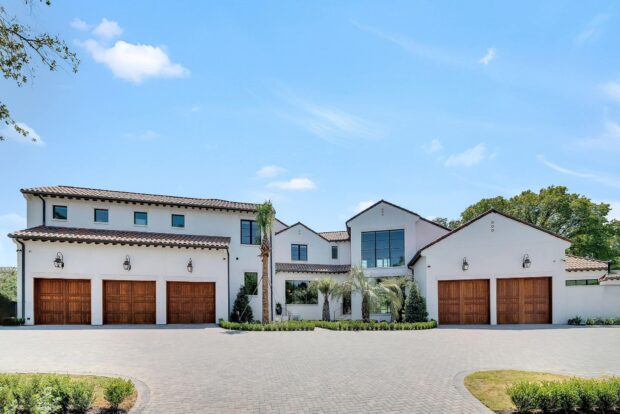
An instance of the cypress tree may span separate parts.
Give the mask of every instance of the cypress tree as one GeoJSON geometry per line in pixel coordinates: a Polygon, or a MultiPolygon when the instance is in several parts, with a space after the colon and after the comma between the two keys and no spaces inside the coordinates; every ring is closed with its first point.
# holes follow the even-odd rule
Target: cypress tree
{"type": "Polygon", "coordinates": [[[236,297],[230,317],[230,322],[249,322],[253,321],[253,314],[252,309],[249,302],[249,299],[245,291],[245,287],[242,285],[236,297]]]}
{"type": "Polygon", "coordinates": [[[428,314],[426,308],[426,299],[422,296],[416,283],[412,281],[409,285],[409,292],[405,304],[405,322],[423,322],[428,320],[428,314]]]}

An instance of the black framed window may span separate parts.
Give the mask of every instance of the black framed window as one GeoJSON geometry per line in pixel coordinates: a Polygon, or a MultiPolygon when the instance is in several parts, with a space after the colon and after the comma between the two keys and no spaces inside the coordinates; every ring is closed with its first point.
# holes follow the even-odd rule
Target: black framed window
{"type": "Polygon", "coordinates": [[[345,315],[350,315],[351,313],[351,292],[348,292],[342,295],[342,314],[345,315]]]}
{"type": "Polygon", "coordinates": [[[134,224],[137,225],[144,225],[144,226],[148,225],[148,214],[145,212],[134,212],[134,224]]]}
{"type": "Polygon", "coordinates": [[[286,304],[318,304],[318,289],[311,285],[310,281],[304,280],[286,280],[285,284],[286,290],[286,304]]]}
{"type": "Polygon", "coordinates": [[[252,220],[241,220],[241,244],[256,245],[261,245],[261,236],[260,229],[256,221],[252,220]]]}
{"type": "Polygon", "coordinates": [[[565,283],[566,286],[582,286],[599,285],[599,280],[597,279],[580,279],[576,280],[566,280],[565,283]]]}
{"type": "Polygon", "coordinates": [[[256,272],[245,272],[244,275],[244,285],[245,293],[248,295],[257,295],[258,281],[258,273],[256,272]]]}
{"type": "Polygon", "coordinates": [[[291,244],[291,260],[296,261],[307,261],[307,245],[303,244],[291,244]]]}
{"type": "Polygon", "coordinates": [[[57,205],[53,205],[53,219],[60,220],[67,220],[68,216],[68,210],[67,206],[57,205]]]}
{"type": "Polygon", "coordinates": [[[109,213],[108,209],[96,209],[98,208],[94,209],[94,221],[98,223],[108,223],[109,221],[109,213]]]}
{"type": "Polygon", "coordinates": [[[331,258],[334,259],[338,259],[338,246],[331,246],[331,258]]]}
{"type": "Polygon", "coordinates": [[[404,253],[404,230],[390,230],[380,231],[362,232],[361,250],[362,264],[362,268],[389,267],[404,266],[405,262],[404,253]]]}
{"type": "Polygon", "coordinates": [[[184,215],[176,214],[172,214],[171,217],[171,225],[172,227],[183,228],[185,227],[185,217],[184,215]]]}

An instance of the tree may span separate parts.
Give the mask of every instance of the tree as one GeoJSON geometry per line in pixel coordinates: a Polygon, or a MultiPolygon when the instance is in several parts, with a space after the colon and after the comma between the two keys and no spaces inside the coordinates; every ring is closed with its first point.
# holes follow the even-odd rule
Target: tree
{"type": "Polygon", "coordinates": [[[252,309],[249,302],[249,299],[244,286],[241,286],[235,300],[232,311],[229,319],[233,322],[249,322],[253,321],[253,314],[252,309]]]}
{"type": "Polygon", "coordinates": [[[426,303],[425,299],[421,294],[417,285],[414,280],[409,283],[408,290],[409,290],[405,304],[405,322],[422,322],[427,321],[428,315],[426,307],[426,303]]]}
{"type": "Polygon", "coordinates": [[[330,321],[330,310],[329,299],[332,298],[334,299],[341,296],[343,291],[340,284],[334,279],[330,277],[326,277],[321,279],[312,281],[311,284],[311,288],[315,288],[323,295],[324,299],[323,307],[322,312],[322,320],[326,321],[330,321]]]}
{"type": "Polygon", "coordinates": [[[442,217],[437,217],[432,220],[432,221],[443,226],[452,230],[460,226],[461,222],[460,220],[449,220],[448,218],[442,217]]]}
{"type": "Polygon", "coordinates": [[[0,297],[4,297],[8,301],[16,301],[17,297],[16,270],[13,268],[6,268],[4,269],[0,269],[0,297]]]}
{"type": "MultiPolygon", "coordinates": [[[[57,36],[46,33],[36,33],[27,25],[21,23],[13,16],[8,16],[4,7],[0,6],[0,70],[5,79],[13,80],[19,88],[33,78],[35,65],[32,60],[38,60],[51,71],[58,70],[59,64],[66,63],[75,74],[80,62],[75,53],[71,51],[66,43],[57,36]]],[[[14,120],[6,103],[0,101],[0,122],[12,127],[16,132],[26,137],[30,134],[14,120]]],[[[47,6],[51,5],[51,0],[44,0],[47,6]]],[[[27,5],[34,0],[23,0],[27,5]]],[[[0,133],[0,141],[5,139],[0,133]]]]}
{"type": "Polygon", "coordinates": [[[270,318],[269,305],[269,281],[268,277],[269,269],[269,258],[271,247],[271,234],[275,217],[275,211],[271,202],[272,201],[266,201],[258,206],[256,212],[256,222],[261,231],[261,240],[260,255],[262,259],[262,323],[269,323],[270,318]]]}
{"type": "Polygon", "coordinates": [[[343,288],[343,292],[357,292],[362,296],[361,310],[363,322],[370,322],[370,307],[377,304],[382,300],[388,300],[393,319],[398,319],[398,313],[402,305],[402,301],[403,295],[399,285],[399,278],[391,278],[377,283],[374,279],[366,277],[362,269],[354,266],[349,273],[349,277],[343,288]]]}

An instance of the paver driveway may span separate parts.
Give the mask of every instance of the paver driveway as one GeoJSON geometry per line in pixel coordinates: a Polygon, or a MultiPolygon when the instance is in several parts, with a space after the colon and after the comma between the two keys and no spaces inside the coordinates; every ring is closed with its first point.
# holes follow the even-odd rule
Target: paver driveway
{"type": "Polygon", "coordinates": [[[585,375],[620,374],[620,328],[523,327],[515,328],[443,328],[425,331],[373,332],[338,332],[319,330],[312,332],[264,332],[230,333],[215,327],[168,327],[162,328],[89,328],[0,328],[0,371],[65,371],[81,373],[112,373],[134,377],[146,383],[149,389],[149,398],[144,411],[165,413],[234,412],[486,412],[481,405],[457,386],[465,371],[489,368],[511,368],[568,372],[585,375]]]}

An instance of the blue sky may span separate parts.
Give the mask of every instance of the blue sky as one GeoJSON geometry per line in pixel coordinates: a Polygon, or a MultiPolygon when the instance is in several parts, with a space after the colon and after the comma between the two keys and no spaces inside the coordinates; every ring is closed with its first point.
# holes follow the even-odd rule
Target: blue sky
{"type": "MultiPolygon", "coordinates": [[[[620,101],[619,6],[613,2],[441,2],[332,2],[204,2],[184,3],[104,1],[92,2],[65,1],[24,7],[17,1],[8,8],[37,29],[56,33],[69,42],[83,62],[77,76],[64,69],[52,74],[39,70],[33,82],[21,89],[2,79],[2,92],[16,119],[41,137],[37,145],[15,137],[1,143],[0,230],[3,234],[25,225],[25,204],[19,188],[56,184],[247,201],[274,200],[280,218],[289,223],[300,220],[317,230],[338,230],[361,207],[382,197],[426,216],[456,217],[467,206],[483,197],[505,195],[555,184],[614,205],[613,217],[620,217],[620,101]]],[[[0,265],[14,263],[14,246],[4,239],[0,243],[0,265]]]]}

